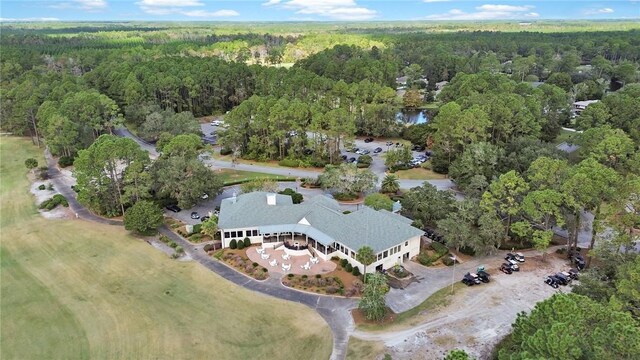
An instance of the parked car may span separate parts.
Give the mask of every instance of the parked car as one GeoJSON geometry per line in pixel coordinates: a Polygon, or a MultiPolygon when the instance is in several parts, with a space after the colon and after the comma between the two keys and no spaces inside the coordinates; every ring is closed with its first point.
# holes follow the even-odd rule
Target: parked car
{"type": "Polygon", "coordinates": [[[218,126],[222,125],[222,122],[218,120],[215,120],[211,122],[211,125],[214,126],[218,126]]]}
{"type": "Polygon", "coordinates": [[[362,151],[361,149],[361,155],[366,155],[370,153],[370,150],[363,149],[362,151]]]}
{"type": "Polygon", "coordinates": [[[570,268],[568,272],[570,276],[573,280],[579,280],[579,271],[577,269],[573,268],[570,268]]]}
{"type": "Polygon", "coordinates": [[[376,154],[382,152],[382,148],[380,147],[376,147],[378,148],[375,148],[373,152],[376,154]]]}
{"type": "Polygon", "coordinates": [[[200,198],[204,200],[209,198],[209,195],[205,193],[202,194],[204,195],[200,196],[202,197],[200,198]]]}
{"type": "Polygon", "coordinates": [[[521,253],[507,253],[505,257],[506,260],[514,260],[518,262],[525,262],[525,259],[523,254],[521,253]]]}
{"type": "Polygon", "coordinates": [[[343,161],[347,161],[348,158],[347,155],[343,155],[345,154],[341,155],[341,157],[343,161]]]}
{"type": "Polygon", "coordinates": [[[204,222],[210,219],[210,217],[208,216],[203,216],[200,218],[201,222],[204,222]]]}
{"type": "Polygon", "coordinates": [[[196,212],[191,212],[190,216],[192,220],[193,219],[200,219],[200,215],[196,212]]]}
{"type": "Polygon", "coordinates": [[[414,145],[412,148],[413,151],[423,151],[425,150],[425,146],[418,145],[414,145]]]}
{"type": "Polygon", "coordinates": [[[177,213],[181,211],[182,209],[176,205],[170,205],[166,206],[166,209],[175,213],[177,213]]]}
{"type": "Polygon", "coordinates": [[[504,263],[503,263],[500,268],[499,270],[506,274],[510,274],[509,275],[513,273],[513,269],[512,271],[510,264],[504,263]]]}
{"type": "Polygon", "coordinates": [[[357,153],[359,150],[357,147],[353,147],[348,150],[348,151],[353,153],[357,153]]]}
{"type": "Polygon", "coordinates": [[[433,154],[431,150],[426,150],[425,153],[425,155],[430,157],[433,154]]]}
{"type": "Polygon", "coordinates": [[[488,283],[490,282],[490,274],[488,273],[484,270],[480,270],[476,273],[481,282],[488,283]]]}
{"type": "Polygon", "coordinates": [[[354,152],[359,155],[363,155],[363,151],[364,151],[363,149],[359,149],[356,151],[354,152]]]}
{"type": "Polygon", "coordinates": [[[517,261],[513,260],[507,260],[507,262],[505,263],[509,264],[512,270],[518,272],[516,271],[520,271],[517,261]]]}
{"type": "Polygon", "coordinates": [[[387,141],[386,144],[386,146],[392,146],[394,143],[391,141],[387,141]]]}
{"type": "Polygon", "coordinates": [[[365,138],[364,141],[365,143],[369,143],[374,141],[375,140],[371,137],[367,137],[369,138],[365,138]]]}
{"type": "Polygon", "coordinates": [[[350,163],[354,163],[358,160],[354,157],[351,157],[348,162],[350,163]]]}
{"type": "Polygon", "coordinates": [[[557,289],[559,286],[557,282],[553,277],[549,276],[548,276],[544,278],[544,282],[552,287],[557,289]]]}
{"type": "Polygon", "coordinates": [[[571,280],[565,275],[559,272],[551,276],[561,285],[567,285],[569,284],[571,280]]]}
{"type": "Polygon", "coordinates": [[[481,281],[480,280],[476,274],[468,273],[466,274],[465,274],[462,280],[462,282],[468,286],[472,286],[475,285],[480,284],[481,281]]]}
{"type": "Polygon", "coordinates": [[[582,270],[586,267],[586,263],[584,258],[580,253],[576,252],[572,254],[571,253],[570,258],[571,262],[575,265],[578,270],[582,270]]]}
{"type": "Polygon", "coordinates": [[[313,149],[304,149],[303,152],[304,155],[310,155],[314,152],[313,149]]]}

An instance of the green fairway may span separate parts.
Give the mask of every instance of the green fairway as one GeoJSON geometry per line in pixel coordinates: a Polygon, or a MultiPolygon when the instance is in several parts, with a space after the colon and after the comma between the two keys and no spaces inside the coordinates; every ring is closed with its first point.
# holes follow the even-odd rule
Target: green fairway
{"type": "Polygon", "coordinates": [[[2,315],[0,349],[3,359],[246,359],[251,358],[294,359],[302,358],[327,359],[331,352],[331,334],[325,322],[312,310],[301,305],[279,300],[246,290],[223,279],[197,263],[172,260],[143,241],[132,237],[122,227],[102,225],[82,220],[47,220],[38,215],[32,197],[29,193],[24,159],[37,156],[42,164],[38,149],[21,139],[2,137],[0,141],[1,285],[0,311],[2,315]]]}
{"type": "Polygon", "coordinates": [[[225,186],[257,179],[266,179],[280,181],[295,181],[295,178],[291,177],[258,172],[247,171],[228,169],[222,169],[215,172],[220,178],[225,186]]]}

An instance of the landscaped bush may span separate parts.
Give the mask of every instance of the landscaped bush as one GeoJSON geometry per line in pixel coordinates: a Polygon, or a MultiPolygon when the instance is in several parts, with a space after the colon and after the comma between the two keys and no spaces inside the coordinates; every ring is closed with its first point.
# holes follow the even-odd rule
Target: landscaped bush
{"type": "Polygon", "coordinates": [[[346,211],[343,211],[343,214],[347,215],[345,214],[349,214],[352,212],[348,210],[344,210],[346,211]]]}
{"type": "Polygon", "coordinates": [[[354,200],[358,198],[358,194],[350,193],[335,193],[333,196],[336,200],[341,201],[349,201],[354,200]]]}
{"type": "Polygon", "coordinates": [[[450,257],[448,256],[446,256],[442,258],[442,262],[447,266],[452,266],[454,264],[454,260],[450,257]]]}
{"type": "Polygon", "coordinates": [[[249,238],[247,237],[245,237],[243,243],[244,247],[249,247],[251,246],[251,242],[249,238]]]}
{"type": "Polygon", "coordinates": [[[290,188],[287,188],[282,191],[278,193],[284,195],[288,195],[292,197],[292,201],[294,204],[298,204],[302,202],[303,200],[303,196],[302,194],[297,192],[290,188]]]}
{"type": "Polygon", "coordinates": [[[321,274],[317,274],[315,275],[316,279],[320,279],[321,278],[321,274]]]}
{"type": "Polygon", "coordinates": [[[302,279],[307,279],[308,277],[306,274],[304,275],[302,275],[302,279]]]}
{"type": "Polygon", "coordinates": [[[31,170],[37,167],[38,165],[38,163],[36,159],[32,158],[27,158],[24,163],[26,168],[30,170],[31,170]]]}
{"type": "Polygon", "coordinates": [[[203,249],[206,253],[207,252],[215,250],[215,246],[212,244],[207,244],[205,245],[204,245],[203,249]]]}
{"type": "Polygon", "coordinates": [[[449,252],[448,248],[444,245],[438,242],[433,241],[430,245],[432,249],[438,253],[443,255],[449,252]]]}
{"type": "Polygon", "coordinates": [[[475,251],[473,248],[465,246],[464,246],[460,248],[460,252],[466,255],[475,256],[475,251]]]}
{"type": "Polygon", "coordinates": [[[37,175],[40,180],[46,180],[49,178],[48,173],[48,167],[46,166],[42,166],[38,168],[38,170],[37,175]]]}
{"type": "Polygon", "coordinates": [[[234,239],[232,239],[229,244],[229,248],[232,249],[236,249],[237,247],[237,241],[234,239]]]}
{"type": "Polygon", "coordinates": [[[73,157],[63,156],[61,157],[60,157],[58,161],[58,165],[63,168],[73,165],[74,161],[74,159],[73,157]]]}
{"type": "Polygon", "coordinates": [[[337,256],[332,256],[331,259],[333,261],[338,261],[341,259],[337,256]]]}
{"type": "Polygon", "coordinates": [[[184,250],[181,246],[177,246],[176,245],[175,250],[177,253],[181,253],[185,251],[184,250]]]}
{"type": "Polygon", "coordinates": [[[43,184],[42,184],[38,186],[38,190],[45,190],[46,188],[47,187],[43,184]]]}
{"type": "Polygon", "coordinates": [[[318,159],[314,159],[309,161],[309,165],[313,167],[320,168],[324,168],[327,164],[327,162],[323,160],[318,159]]]}
{"type": "Polygon", "coordinates": [[[349,263],[347,263],[345,267],[345,270],[348,272],[352,272],[353,270],[353,266],[349,263]]]}
{"type": "Polygon", "coordinates": [[[194,225],[193,226],[193,233],[197,233],[196,234],[201,232],[202,224],[196,224],[194,225]]]}
{"type": "Polygon", "coordinates": [[[417,261],[422,265],[426,266],[430,266],[432,265],[434,260],[433,259],[432,257],[423,252],[421,252],[417,257],[417,261]]]}
{"type": "Polygon", "coordinates": [[[357,159],[357,163],[360,164],[369,165],[373,162],[373,158],[369,155],[362,155],[357,159]]]}
{"type": "Polygon", "coordinates": [[[195,233],[188,237],[191,242],[197,243],[201,241],[202,241],[203,235],[199,233],[195,233]]]}
{"type": "Polygon", "coordinates": [[[346,259],[341,259],[340,262],[342,268],[343,266],[343,268],[348,264],[348,260],[346,259]]]}
{"type": "Polygon", "coordinates": [[[252,265],[253,267],[257,267],[260,265],[256,262],[253,262],[252,265]]]}
{"type": "Polygon", "coordinates": [[[285,158],[287,159],[280,160],[278,164],[281,166],[288,167],[299,167],[300,165],[300,161],[296,159],[295,159],[285,158]]]}
{"type": "Polygon", "coordinates": [[[359,267],[355,266],[354,268],[353,266],[352,274],[355,276],[359,276],[360,274],[360,272],[359,267]]]}
{"type": "Polygon", "coordinates": [[[53,209],[59,205],[61,205],[65,207],[68,207],[68,202],[66,198],[62,195],[60,194],[56,194],[51,198],[46,200],[39,205],[40,210],[41,209],[51,210],[53,209]]]}
{"type": "Polygon", "coordinates": [[[336,294],[338,291],[340,289],[335,286],[327,286],[325,289],[326,293],[329,294],[336,294]]]}
{"type": "Polygon", "coordinates": [[[295,275],[290,273],[286,276],[290,279],[294,277],[294,276],[295,275]]]}
{"type": "Polygon", "coordinates": [[[223,147],[222,149],[221,147],[220,154],[224,156],[226,155],[229,155],[233,153],[233,150],[227,147],[223,147]]]}
{"type": "Polygon", "coordinates": [[[241,250],[244,249],[245,245],[244,247],[244,241],[240,240],[241,241],[237,241],[237,249],[241,250]]]}

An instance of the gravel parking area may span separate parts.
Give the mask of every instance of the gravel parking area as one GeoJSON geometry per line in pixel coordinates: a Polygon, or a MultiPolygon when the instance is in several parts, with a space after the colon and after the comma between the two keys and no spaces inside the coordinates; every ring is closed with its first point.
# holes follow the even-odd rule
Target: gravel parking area
{"type": "MultiPolygon", "coordinates": [[[[449,350],[457,348],[464,349],[474,358],[489,359],[493,348],[511,330],[511,326],[519,312],[531,310],[535,304],[557,292],[569,292],[571,287],[562,287],[554,289],[543,282],[544,275],[569,269],[567,262],[548,253],[546,261],[541,261],[541,256],[528,257],[520,272],[509,275],[498,272],[492,263],[487,264],[487,268],[492,275],[490,283],[467,287],[457,291],[448,306],[435,310],[431,313],[422,315],[424,319],[421,324],[409,329],[383,333],[370,333],[358,331],[353,335],[364,340],[385,342],[386,350],[393,358],[406,359],[429,359],[442,358],[449,350]]],[[[464,274],[462,270],[454,280],[459,281],[464,274]]],[[[502,260],[496,259],[496,264],[502,260]]]]}

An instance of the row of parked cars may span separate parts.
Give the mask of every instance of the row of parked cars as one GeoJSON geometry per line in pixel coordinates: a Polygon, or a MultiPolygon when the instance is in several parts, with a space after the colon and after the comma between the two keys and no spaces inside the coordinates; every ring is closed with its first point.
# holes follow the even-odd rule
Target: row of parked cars
{"type": "Polygon", "coordinates": [[[479,266],[475,273],[469,272],[464,275],[462,281],[465,285],[469,286],[478,285],[482,283],[486,283],[490,282],[490,274],[486,271],[484,266],[479,266]]]}
{"type": "Polygon", "coordinates": [[[523,254],[518,252],[519,253],[508,253],[505,257],[505,262],[500,266],[499,270],[506,274],[510,274],[520,271],[519,263],[525,263],[525,258],[523,254]]]}
{"type": "Polygon", "coordinates": [[[565,286],[570,284],[572,280],[578,280],[579,274],[578,269],[572,268],[567,271],[559,272],[555,274],[552,274],[544,278],[544,282],[554,288],[558,288],[560,284],[561,285],[565,286]]]}

